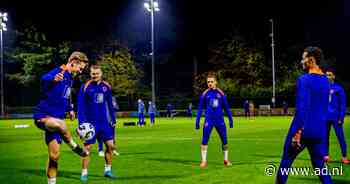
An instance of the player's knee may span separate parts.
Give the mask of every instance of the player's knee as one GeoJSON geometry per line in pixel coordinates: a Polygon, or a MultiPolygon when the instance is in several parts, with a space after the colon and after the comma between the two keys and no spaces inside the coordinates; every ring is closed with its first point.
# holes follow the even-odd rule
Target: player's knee
{"type": "Polygon", "coordinates": [[[54,162],[52,163],[55,164],[53,163],[58,161],[60,157],[60,153],[57,151],[52,151],[51,153],[50,151],[49,158],[50,162],[54,162]]]}
{"type": "Polygon", "coordinates": [[[106,149],[107,147],[106,151],[108,152],[112,152],[114,149],[114,145],[112,144],[107,144],[107,145],[106,149]]]}

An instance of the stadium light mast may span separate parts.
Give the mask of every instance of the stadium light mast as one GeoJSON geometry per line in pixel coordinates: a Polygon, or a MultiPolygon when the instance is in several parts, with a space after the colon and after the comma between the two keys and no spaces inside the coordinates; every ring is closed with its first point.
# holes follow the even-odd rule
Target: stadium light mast
{"type": "Polygon", "coordinates": [[[6,25],[7,17],[7,13],[1,13],[0,11],[0,55],[1,61],[0,65],[1,79],[0,85],[1,89],[0,88],[1,98],[1,117],[3,117],[5,116],[4,101],[4,86],[3,82],[4,78],[3,59],[3,31],[5,31],[7,30],[6,25]]]}
{"type": "Polygon", "coordinates": [[[274,26],[273,19],[270,19],[271,25],[271,34],[270,32],[271,40],[272,57],[272,76],[273,84],[273,88],[272,103],[273,107],[275,107],[276,99],[275,82],[276,84],[275,79],[275,58],[274,45],[275,47],[274,40],[274,26]]]}
{"type": "Polygon", "coordinates": [[[151,45],[152,53],[151,51],[152,65],[152,80],[151,84],[152,90],[152,101],[154,105],[155,103],[155,61],[154,38],[154,12],[159,11],[160,11],[158,1],[154,0],[147,0],[146,2],[145,0],[144,7],[150,12],[151,18],[151,45]]]}

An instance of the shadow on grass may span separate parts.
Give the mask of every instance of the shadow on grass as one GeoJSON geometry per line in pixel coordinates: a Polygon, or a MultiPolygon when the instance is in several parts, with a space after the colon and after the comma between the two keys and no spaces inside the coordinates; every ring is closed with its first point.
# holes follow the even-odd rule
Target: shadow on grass
{"type": "Polygon", "coordinates": [[[198,165],[199,163],[199,161],[191,160],[180,159],[168,158],[147,158],[147,160],[156,161],[163,162],[172,163],[176,163],[186,165],[198,165]]]}
{"type": "Polygon", "coordinates": [[[170,179],[181,178],[185,176],[182,175],[150,175],[146,176],[123,176],[121,177],[117,176],[117,180],[153,180],[170,179]]]}
{"type": "MultiPolygon", "coordinates": [[[[23,173],[26,174],[38,176],[41,176],[46,177],[46,170],[44,169],[18,169],[18,171],[23,173]]],[[[65,170],[61,171],[59,169],[58,173],[58,177],[62,177],[71,179],[75,179],[80,180],[80,174],[82,173],[78,172],[64,171],[65,170]]],[[[103,177],[103,175],[90,175],[89,173],[89,176],[94,177],[103,177]]]]}
{"type": "MultiPolygon", "coordinates": [[[[118,152],[121,154],[118,156],[113,156],[116,157],[126,156],[141,155],[147,155],[161,153],[159,152],[118,152]]],[[[62,150],[61,152],[65,154],[71,154],[74,153],[70,150],[62,150]]],[[[98,153],[93,151],[92,154],[92,156],[98,155],[98,153]]]]}
{"type": "MultiPolygon", "coordinates": [[[[162,179],[169,179],[180,178],[184,176],[182,175],[158,175],[138,176],[125,176],[119,177],[117,173],[117,177],[116,181],[121,180],[152,180],[157,179],[155,180],[162,179]]],[[[46,171],[43,169],[18,169],[17,171],[21,172],[28,175],[33,175],[42,177],[46,177],[46,171]]],[[[80,180],[80,174],[82,174],[78,172],[64,171],[59,171],[58,173],[58,177],[62,177],[64,178],[71,179],[80,180]]],[[[101,174],[102,175],[97,175],[89,174],[89,180],[92,181],[96,180],[100,180],[103,178],[108,180],[110,179],[106,178],[101,174]]]]}
{"type": "MultiPolygon", "coordinates": [[[[281,155],[274,155],[260,154],[252,154],[252,156],[257,157],[259,157],[268,158],[281,160],[281,155]]],[[[305,158],[301,158],[297,157],[296,160],[301,160],[310,161],[310,159],[305,158]]]]}

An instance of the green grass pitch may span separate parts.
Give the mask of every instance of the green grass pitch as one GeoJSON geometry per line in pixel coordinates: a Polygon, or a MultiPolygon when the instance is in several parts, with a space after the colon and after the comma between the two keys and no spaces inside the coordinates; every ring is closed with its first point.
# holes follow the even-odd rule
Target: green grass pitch
{"type": "MultiPolygon", "coordinates": [[[[137,120],[118,118],[117,139],[118,150],[121,154],[113,159],[113,171],[119,179],[113,181],[103,177],[104,159],[97,156],[97,146],[94,146],[89,171],[89,183],[98,184],[112,183],[125,184],[198,184],[202,183],[211,184],[269,184],[274,183],[274,176],[265,176],[265,167],[270,164],[279,165],[280,158],[285,137],[291,121],[291,117],[257,117],[250,120],[243,118],[234,118],[234,129],[228,129],[229,157],[233,164],[231,167],[224,167],[220,141],[217,134],[214,130],[209,143],[208,158],[209,166],[205,169],[199,169],[200,155],[200,147],[202,130],[194,130],[194,119],[178,117],[172,120],[164,118],[155,121],[157,125],[152,127],[148,126],[142,128],[134,127],[122,127],[122,122],[135,121],[137,120]]],[[[43,132],[34,126],[33,120],[0,120],[0,180],[2,184],[29,184],[46,183],[45,166],[47,159],[47,148],[43,139],[43,132]],[[29,124],[30,128],[13,128],[19,124],[29,124]]],[[[57,184],[70,184],[81,183],[79,179],[81,171],[80,158],[70,151],[67,145],[63,144],[61,148],[61,157],[59,163],[59,175],[57,179],[57,184]]],[[[319,183],[318,178],[314,176],[290,176],[288,182],[292,184],[310,184],[319,183]]],[[[331,138],[330,157],[337,161],[341,158],[340,149],[333,132],[331,138]]],[[[343,166],[343,176],[333,176],[334,182],[340,184],[350,183],[350,165],[343,166]]],[[[294,162],[294,167],[312,167],[306,149],[294,162]]],[[[345,132],[349,151],[350,137],[350,121],[348,117],[345,122],[345,132]]],[[[66,120],[72,130],[76,127],[77,123],[66,120]]],[[[329,167],[340,167],[340,162],[329,163],[329,167]]]]}

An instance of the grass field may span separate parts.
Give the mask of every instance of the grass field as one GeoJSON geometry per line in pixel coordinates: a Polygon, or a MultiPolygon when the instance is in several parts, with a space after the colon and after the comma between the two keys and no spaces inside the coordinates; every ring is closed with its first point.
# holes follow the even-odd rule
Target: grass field
{"type": "MultiPolygon", "coordinates": [[[[112,181],[103,177],[104,159],[97,156],[96,145],[93,150],[91,163],[89,169],[89,183],[98,184],[110,183],[129,184],[195,184],[199,183],[214,184],[269,184],[274,183],[274,176],[265,176],[265,167],[270,164],[279,165],[283,143],[291,121],[291,117],[258,117],[251,121],[244,118],[235,118],[234,129],[228,129],[228,138],[230,149],[230,158],[233,164],[231,167],[224,167],[219,137],[214,130],[209,144],[208,159],[209,165],[207,169],[199,169],[200,153],[200,147],[202,131],[194,131],[194,119],[184,118],[175,118],[174,120],[162,119],[153,127],[122,127],[121,122],[136,121],[136,119],[118,119],[117,142],[120,156],[114,158],[113,167],[113,172],[118,176],[117,180],[112,181]]],[[[47,159],[47,149],[43,139],[43,132],[34,126],[31,120],[1,120],[0,125],[0,184],[31,184],[46,183],[45,166],[47,159]],[[14,125],[29,124],[29,128],[14,129],[14,125]]],[[[69,184],[80,183],[79,179],[81,170],[80,163],[80,158],[71,152],[67,146],[63,144],[59,164],[58,184],[69,184]]],[[[318,178],[314,176],[290,176],[288,183],[301,184],[310,184],[319,183],[318,178]]],[[[334,183],[342,184],[350,183],[350,165],[343,166],[343,176],[333,176],[334,183]]],[[[294,163],[294,167],[312,167],[306,149],[294,163]]],[[[333,132],[331,138],[331,158],[339,160],[341,156],[339,147],[333,132]]],[[[345,124],[345,132],[349,151],[350,137],[350,119],[347,118],[345,124]]],[[[340,167],[340,162],[331,162],[329,167],[340,167]]],[[[67,121],[72,129],[76,127],[76,122],[67,121]]]]}

